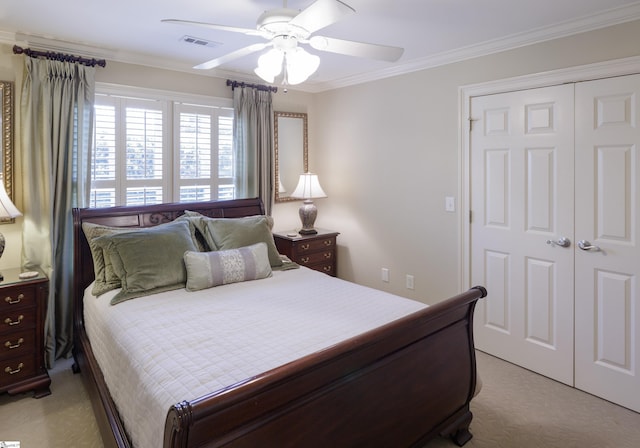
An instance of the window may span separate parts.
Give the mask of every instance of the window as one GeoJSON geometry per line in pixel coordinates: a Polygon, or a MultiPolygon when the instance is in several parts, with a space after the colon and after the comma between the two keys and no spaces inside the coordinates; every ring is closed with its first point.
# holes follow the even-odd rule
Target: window
{"type": "Polygon", "coordinates": [[[97,89],[95,111],[95,126],[92,165],[91,207],[105,207],[119,205],[138,205],[168,202],[184,202],[234,198],[234,160],[232,148],[233,112],[229,100],[200,97],[186,97],[165,92],[132,90],[97,89]]]}

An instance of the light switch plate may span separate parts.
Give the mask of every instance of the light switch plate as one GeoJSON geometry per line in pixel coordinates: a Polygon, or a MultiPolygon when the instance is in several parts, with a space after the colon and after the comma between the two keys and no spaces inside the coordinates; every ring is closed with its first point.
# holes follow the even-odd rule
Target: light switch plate
{"type": "Polygon", "coordinates": [[[445,211],[450,212],[455,212],[455,198],[451,196],[447,196],[445,199],[445,211]]]}

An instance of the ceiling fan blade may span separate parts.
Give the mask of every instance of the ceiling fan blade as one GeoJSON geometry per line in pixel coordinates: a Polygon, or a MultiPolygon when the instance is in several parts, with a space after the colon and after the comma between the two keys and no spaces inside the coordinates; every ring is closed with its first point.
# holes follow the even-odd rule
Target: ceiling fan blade
{"type": "Polygon", "coordinates": [[[402,56],[404,48],[374,44],[351,41],[320,36],[313,36],[309,39],[309,43],[312,48],[323,51],[346,55],[393,62],[397,61],[402,56]]]}
{"type": "Polygon", "coordinates": [[[265,37],[263,33],[256,29],[241,28],[215,24],[204,22],[186,20],[174,19],[162,19],[161,22],[166,23],[183,25],[198,26],[216,30],[226,31],[246,34],[247,35],[252,35],[265,37]]]}
{"type": "Polygon", "coordinates": [[[211,69],[219,66],[230,61],[250,54],[261,50],[272,44],[270,43],[257,43],[240,49],[232,52],[225,55],[200,64],[193,67],[195,69],[211,69]]]}
{"type": "Polygon", "coordinates": [[[355,13],[355,10],[346,4],[338,0],[318,0],[302,11],[288,23],[302,28],[311,33],[330,25],[340,20],[350,14],[355,13]]]}

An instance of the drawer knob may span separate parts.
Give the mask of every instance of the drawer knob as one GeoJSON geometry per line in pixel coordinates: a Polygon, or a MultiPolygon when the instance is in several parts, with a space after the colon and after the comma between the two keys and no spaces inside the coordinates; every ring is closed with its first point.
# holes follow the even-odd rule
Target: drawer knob
{"type": "Polygon", "coordinates": [[[5,297],[5,302],[9,304],[15,304],[20,303],[23,298],[24,298],[24,294],[20,293],[15,300],[10,296],[5,297]]]}
{"type": "Polygon", "coordinates": [[[324,258],[326,259],[330,259],[332,258],[332,254],[331,252],[328,252],[324,253],[324,258]]]}
{"type": "Polygon", "coordinates": [[[332,240],[324,240],[324,245],[328,247],[328,246],[332,246],[333,243],[332,240]]]}
{"type": "Polygon", "coordinates": [[[309,257],[303,257],[300,259],[302,263],[306,263],[305,264],[309,262],[309,257]]]}
{"type": "Polygon", "coordinates": [[[19,338],[17,342],[14,344],[10,341],[6,341],[4,345],[5,345],[5,347],[11,350],[11,349],[15,349],[21,346],[24,342],[24,338],[19,338]]]}
{"type": "Polygon", "coordinates": [[[9,325],[10,326],[19,325],[22,321],[24,318],[23,314],[22,316],[21,314],[16,321],[14,321],[10,318],[9,317],[4,320],[4,323],[9,325]]]}
{"type": "Polygon", "coordinates": [[[332,270],[332,266],[324,266],[323,269],[326,272],[331,272],[332,270]]]}
{"type": "Polygon", "coordinates": [[[304,243],[306,244],[301,244],[301,246],[300,246],[302,250],[309,250],[310,246],[308,243],[304,243]]]}
{"type": "Polygon", "coordinates": [[[23,363],[19,363],[16,369],[12,369],[11,367],[6,367],[4,371],[9,374],[12,375],[19,373],[24,366],[24,364],[23,363]]]}

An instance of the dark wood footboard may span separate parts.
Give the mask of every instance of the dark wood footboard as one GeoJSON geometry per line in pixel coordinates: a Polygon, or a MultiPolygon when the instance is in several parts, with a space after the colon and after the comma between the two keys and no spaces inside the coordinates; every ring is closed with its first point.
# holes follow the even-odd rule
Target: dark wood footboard
{"type": "Polygon", "coordinates": [[[460,446],[470,440],[469,426],[472,416],[468,406],[476,388],[476,369],[472,330],[473,312],[477,299],[486,295],[484,287],[476,287],[462,294],[353,339],[283,366],[219,392],[188,402],[177,403],[168,413],[165,429],[164,447],[230,446],[239,447],[273,446],[284,447],[369,446],[420,446],[436,435],[450,436],[460,446]]]}

